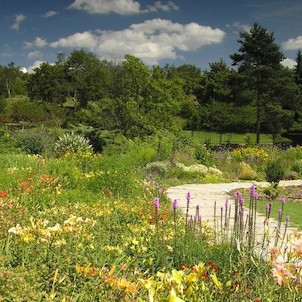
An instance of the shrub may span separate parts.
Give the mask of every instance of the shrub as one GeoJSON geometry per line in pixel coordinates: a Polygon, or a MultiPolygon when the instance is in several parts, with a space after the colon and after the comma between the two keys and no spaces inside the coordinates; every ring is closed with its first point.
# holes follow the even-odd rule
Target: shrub
{"type": "Polygon", "coordinates": [[[157,176],[164,177],[168,174],[169,170],[171,167],[171,163],[167,161],[163,161],[161,162],[157,161],[157,162],[148,163],[146,166],[146,169],[147,173],[152,175],[153,176],[157,176]]]}
{"type": "Polygon", "coordinates": [[[75,134],[72,131],[71,133],[67,133],[59,137],[55,144],[54,151],[55,155],[57,156],[61,156],[67,153],[75,153],[79,152],[84,153],[92,153],[92,147],[89,143],[89,140],[81,135],[75,134]]]}
{"type": "Polygon", "coordinates": [[[260,163],[265,162],[267,161],[269,157],[268,153],[264,150],[260,148],[252,147],[244,147],[246,148],[239,147],[241,148],[237,148],[232,151],[231,154],[233,157],[234,158],[239,161],[244,161],[250,164],[251,163],[260,163]]]}
{"type": "Polygon", "coordinates": [[[285,174],[285,170],[280,161],[274,160],[276,161],[272,161],[268,162],[265,168],[265,177],[267,181],[273,184],[276,186],[278,185],[279,181],[283,179],[285,174]]]}
{"type": "Polygon", "coordinates": [[[211,166],[213,163],[213,157],[211,153],[206,147],[205,145],[199,145],[195,147],[195,156],[198,162],[207,166],[211,166]]]}
{"type": "Polygon", "coordinates": [[[35,129],[25,130],[21,132],[17,132],[15,136],[16,147],[20,149],[28,154],[43,154],[47,149],[51,143],[51,139],[49,135],[45,130],[46,129],[43,128],[39,129],[35,129]]]}
{"type": "Polygon", "coordinates": [[[298,174],[302,174],[302,160],[295,160],[292,166],[292,170],[298,173],[298,174]]]}
{"type": "Polygon", "coordinates": [[[295,180],[299,178],[299,174],[295,171],[287,171],[284,176],[284,179],[287,180],[295,180]]]}
{"type": "Polygon", "coordinates": [[[240,164],[240,168],[241,170],[239,175],[239,179],[246,180],[255,180],[257,178],[257,174],[252,168],[250,165],[244,162],[243,162],[241,163],[240,164]]]}

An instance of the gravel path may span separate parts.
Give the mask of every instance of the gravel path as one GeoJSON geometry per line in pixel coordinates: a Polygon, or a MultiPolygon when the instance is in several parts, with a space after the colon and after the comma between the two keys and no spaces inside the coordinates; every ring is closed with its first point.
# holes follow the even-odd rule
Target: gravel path
{"type": "MultiPolygon", "coordinates": [[[[237,188],[240,193],[240,189],[245,188],[250,188],[252,185],[264,187],[270,184],[266,182],[235,182],[231,183],[203,184],[188,184],[169,188],[166,193],[171,200],[177,199],[179,203],[179,207],[185,212],[187,204],[186,196],[189,191],[191,196],[189,211],[189,215],[195,216],[196,210],[196,206],[199,205],[199,210],[203,220],[208,221],[209,225],[214,225],[214,206],[216,201],[216,216],[219,221],[220,219],[220,210],[225,204],[226,198],[229,199],[231,206],[231,217],[233,217],[232,210],[234,211],[234,198],[226,193],[237,188]]],[[[264,216],[258,213],[257,212],[256,227],[256,245],[262,245],[264,229],[264,216]]],[[[275,232],[277,225],[277,221],[270,219],[269,224],[269,231],[271,238],[269,245],[270,248],[273,245],[275,232]]],[[[282,181],[278,184],[281,186],[291,186],[302,185],[302,180],[293,180],[291,181],[282,181]]],[[[229,223],[232,227],[232,222],[229,223]]]]}

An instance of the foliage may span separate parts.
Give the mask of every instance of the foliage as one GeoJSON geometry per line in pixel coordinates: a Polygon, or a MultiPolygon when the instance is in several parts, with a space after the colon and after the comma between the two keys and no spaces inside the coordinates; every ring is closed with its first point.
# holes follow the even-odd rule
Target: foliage
{"type": "Polygon", "coordinates": [[[240,147],[242,148],[237,148],[232,151],[231,154],[236,160],[240,161],[244,161],[250,164],[260,163],[264,163],[268,160],[269,156],[267,152],[264,149],[255,147],[240,147]]]}
{"type": "Polygon", "coordinates": [[[244,162],[241,162],[240,164],[240,168],[241,170],[238,176],[239,179],[246,180],[253,180],[257,179],[257,174],[252,168],[250,165],[244,162]]]}
{"type": "Polygon", "coordinates": [[[75,134],[73,132],[69,133],[66,133],[59,137],[56,142],[54,148],[54,152],[56,156],[61,156],[67,153],[75,153],[79,152],[86,153],[92,153],[92,147],[89,143],[89,140],[81,135],[75,134]]]}
{"type": "Polygon", "coordinates": [[[282,164],[279,160],[274,160],[268,162],[265,167],[265,177],[267,181],[275,185],[276,186],[278,185],[279,181],[283,179],[285,174],[285,170],[282,164]]]}
{"type": "MultiPolygon", "coordinates": [[[[201,219],[185,220],[179,209],[165,197],[165,187],[157,183],[155,179],[145,179],[141,169],[151,157],[145,155],[137,159],[134,155],[149,149],[152,141],[129,141],[123,150],[115,154],[90,154],[79,152],[70,152],[59,158],[45,158],[41,156],[2,154],[0,160],[0,222],[0,256],[2,260],[0,266],[0,296],[12,301],[20,299],[35,301],[48,300],[59,301],[70,299],[74,301],[141,301],[153,300],[213,301],[222,300],[243,301],[248,295],[251,300],[262,299],[292,300],[294,293],[287,290],[286,276],[280,288],[273,278],[272,267],[243,246],[237,246],[226,240],[226,230],[220,231],[214,229],[201,219]],[[158,196],[157,204],[152,200],[158,196]]],[[[188,173],[199,181],[204,178],[195,172],[178,170],[167,161],[168,175],[178,176],[182,173],[188,173]]],[[[205,181],[220,180],[213,173],[205,181]]],[[[298,284],[295,289],[299,294],[301,289],[298,284]]],[[[160,167],[159,162],[148,166],[160,167]]]]}

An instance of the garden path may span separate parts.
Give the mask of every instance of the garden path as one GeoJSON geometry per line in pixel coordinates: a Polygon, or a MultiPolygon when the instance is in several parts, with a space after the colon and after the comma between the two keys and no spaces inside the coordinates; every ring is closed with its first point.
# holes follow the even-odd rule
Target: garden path
{"type": "MultiPolygon", "coordinates": [[[[177,199],[180,208],[185,212],[187,205],[187,193],[190,192],[191,197],[189,211],[189,215],[195,216],[196,210],[196,206],[199,205],[199,210],[203,220],[208,222],[212,227],[214,224],[214,206],[216,201],[216,221],[220,219],[220,209],[225,206],[226,197],[229,199],[231,206],[231,217],[233,217],[232,209],[234,212],[234,198],[226,193],[237,188],[239,193],[242,188],[249,188],[253,185],[262,187],[269,186],[269,183],[265,182],[234,182],[230,183],[200,184],[187,184],[169,188],[166,193],[171,200],[177,199]]],[[[256,225],[256,238],[255,247],[259,249],[262,245],[264,232],[264,215],[257,212],[256,225]]],[[[276,233],[277,221],[271,218],[270,217],[269,226],[270,241],[268,247],[268,248],[272,247],[274,243],[275,233],[276,233]]],[[[292,180],[288,181],[280,181],[279,186],[295,186],[302,185],[302,180],[292,180]]],[[[294,230],[294,227],[287,230],[290,231],[294,230]]],[[[279,234],[283,235],[283,228],[279,234]]],[[[232,226],[232,222],[230,222],[230,226],[232,226]]]]}

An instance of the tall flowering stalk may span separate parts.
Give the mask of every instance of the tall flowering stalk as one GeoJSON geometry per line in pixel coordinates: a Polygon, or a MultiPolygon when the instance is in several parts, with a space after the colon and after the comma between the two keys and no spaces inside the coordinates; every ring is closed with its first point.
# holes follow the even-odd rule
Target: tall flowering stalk
{"type": "Polygon", "coordinates": [[[191,195],[189,191],[187,194],[186,200],[187,199],[186,214],[186,230],[187,232],[188,225],[189,211],[189,207],[190,205],[191,195]]]}
{"type": "Polygon", "coordinates": [[[276,247],[278,244],[279,239],[280,235],[281,227],[282,217],[284,210],[284,206],[286,202],[286,200],[284,196],[281,200],[281,207],[278,212],[278,225],[277,225],[275,241],[274,246],[276,247]]]}
{"type": "Polygon", "coordinates": [[[255,186],[253,184],[250,188],[250,201],[248,219],[248,244],[249,248],[253,248],[251,247],[253,246],[255,241],[256,215],[257,204],[258,194],[255,186]]]}
{"type": "Polygon", "coordinates": [[[154,208],[155,212],[156,228],[156,232],[158,236],[159,233],[159,212],[158,214],[159,210],[160,202],[158,197],[157,197],[155,198],[154,199],[154,208]]]}
{"type": "Polygon", "coordinates": [[[288,227],[290,218],[289,215],[287,215],[285,221],[285,226],[283,235],[282,239],[281,248],[282,246],[283,245],[285,241],[285,237],[287,232],[288,227]]]}
{"type": "Polygon", "coordinates": [[[175,236],[176,238],[177,231],[176,218],[176,214],[178,206],[178,202],[177,199],[174,199],[172,204],[173,208],[173,214],[174,228],[175,236]]]}

